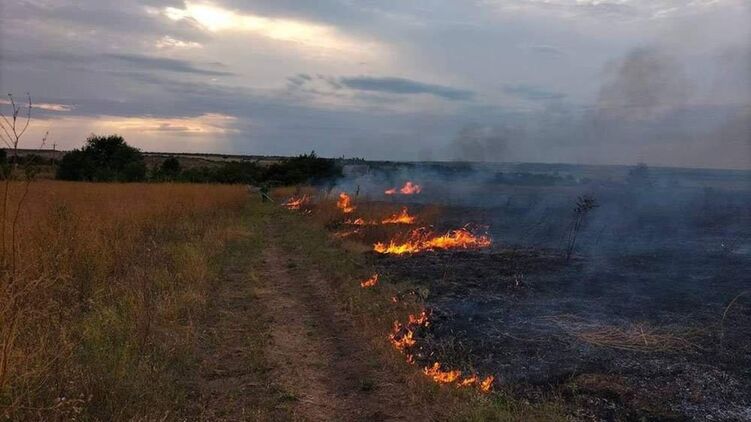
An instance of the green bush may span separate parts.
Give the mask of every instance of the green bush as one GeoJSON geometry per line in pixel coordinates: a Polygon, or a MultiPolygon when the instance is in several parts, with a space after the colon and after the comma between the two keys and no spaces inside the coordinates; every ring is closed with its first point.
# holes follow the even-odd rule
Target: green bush
{"type": "Polygon", "coordinates": [[[145,181],[146,177],[146,166],[141,151],[128,145],[120,135],[101,136],[92,135],[86,140],[86,144],[83,148],[74,150],[64,155],[59,164],[56,177],[63,180],[94,181],[110,182],[114,181],[125,182],[145,181]]]}

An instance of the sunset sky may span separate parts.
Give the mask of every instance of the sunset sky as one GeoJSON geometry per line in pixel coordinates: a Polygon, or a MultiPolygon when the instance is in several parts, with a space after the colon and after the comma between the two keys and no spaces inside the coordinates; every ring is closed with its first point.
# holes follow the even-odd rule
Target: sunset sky
{"type": "Polygon", "coordinates": [[[37,105],[26,146],[33,147],[48,129],[50,142],[63,149],[80,146],[88,134],[122,133],[127,142],[147,151],[202,152],[291,155],[314,150],[323,156],[356,156],[370,159],[514,161],[665,165],[751,169],[751,9],[745,0],[368,0],[179,1],[175,0],[3,0],[0,4],[0,90],[23,98],[28,91],[37,105]]]}

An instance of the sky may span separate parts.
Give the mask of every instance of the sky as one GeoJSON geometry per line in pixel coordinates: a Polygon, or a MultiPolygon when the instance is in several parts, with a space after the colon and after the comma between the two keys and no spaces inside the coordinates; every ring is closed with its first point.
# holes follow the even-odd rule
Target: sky
{"type": "MultiPolygon", "coordinates": [[[[321,156],[395,160],[449,160],[648,165],[751,169],[751,2],[744,0],[265,0],[182,1],[178,0],[3,0],[0,4],[0,92],[34,99],[33,122],[24,146],[35,147],[48,130],[47,144],[63,149],[79,148],[89,134],[122,134],[128,143],[147,151],[275,155],[296,155],[314,150],[321,156]]],[[[7,114],[9,106],[0,99],[0,108],[7,114]]]]}

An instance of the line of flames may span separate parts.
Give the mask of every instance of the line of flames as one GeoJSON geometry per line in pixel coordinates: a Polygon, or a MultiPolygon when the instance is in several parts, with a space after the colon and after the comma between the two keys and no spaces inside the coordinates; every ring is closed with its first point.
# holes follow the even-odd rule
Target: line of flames
{"type": "Polygon", "coordinates": [[[416,184],[408,180],[400,189],[395,188],[391,188],[383,192],[386,195],[393,195],[397,193],[397,192],[404,195],[409,195],[418,194],[422,192],[422,187],[418,184],[416,184]]]}
{"type": "MultiPolygon", "coordinates": [[[[415,332],[419,327],[427,327],[429,324],[429,315],[427,311],[423,311],[418,315],[409,314],[406,325],[395,320],[389,339],[394,348],[406,355],[407,362],[411,364],[415,363],[414,355],[410,351],[416,345],[415,332]]],[[[438,383],[443,383],[448,384],[455,383],[457,387],[465,387],[476,386],[482,392],[487,393],[491,391],[495,378],[492,374],[480,380],[477,374],[471,374],[466,377],[462,377],[462,370],[442,370],[440,362],[434,362],[433,365],[423,368],[423,373],[438,383]]]]}
{"type": "MultiPolygon", "coordinates": [[[[491,239],[485,235],[476,236],[465,228],[450,231],[444,235],[437,236],[423,227],[410,232],[409,238],[406,242],[399,244],[392,240],[388,246],[381,243],[375,243],[374,248],[377,252],[395,254],[412,253],[427,250],[462,248],[466,249],[488,247],[491,243],[491,239]]],[[[427,327],[429,324],[428,311],[423,311],[417,315],[410,314],[405,325],[395,320],[389,340],[396,349],[405,354],[407,362],[414,365],[415,361],[411,349],[416,345],[415,332],[419,327],[427,327]]],[[[432,366],[423,367],[423,373],[438,383],[450,384],[455,383],[459,388],[475,386],[481,391],[487,393],[491,391],[495,376],[490,375],[481,380],[475,373],[463,378],[461,370],[442,370],[440,362],[434,362],[432,366]]],[[[413,224],[416,218],[409,215],[406,206],[401,212],[382,220],[381,224],[413,224]]],[[[301,197],[291,197],[281,205],[291,210],[299,210],[310,202],[310,197],[306,194],[301,197]]],[[[357,207],[352,204],[350,196],[341,191],[336,206],[346,214],[353,212],[357,207]]],[[[374,274],[369,278],[360,282],[361,288],[372,288],[378,283],[378,274],[374,274]]],[[[401,190],[402,194],[420,193],[420,186],[407,182],[401,190]]],[[[361,217],[349,223],[357,225],[363,225],[368,224],[361,217]]]]}
{"type": "Polygon", "coordinates": [[[438,235],[426,228],[420,228],[413,230],[407,235],[407,239],[403,241],[399,241],[392,239],[388,244],[381,242],[375,243],[373,246],[374,251],[384,254],[408,254],[439,249],[477,249],[489,247],[492,242],[491,238],[486,235],[475,235],[465,227],[456,230],[452,230],[443,235],[438,235]]]}
{"type": "Polygon", "coordinates": [[[410,215],[407,208],[403,206],[401,212],[397,213],[385,218],[379,222],[374,220],[366,220],[362,218],[358,218],[353,220],[346,220],[344,224],[364,226],[367,225],[392,224],[414,224],[416,220],[415,216],[410,215]]]}

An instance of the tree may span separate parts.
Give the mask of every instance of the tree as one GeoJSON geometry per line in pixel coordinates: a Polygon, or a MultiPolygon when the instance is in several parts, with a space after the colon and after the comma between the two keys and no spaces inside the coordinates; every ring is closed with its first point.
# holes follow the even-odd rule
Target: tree
{"type": "Polygon", "coordinates": [[[80,180],[105,182],[109,181],[132,182],[143,181],[146,177],[146,166],[141,151],[128,145],[120,135],[103,136],[91,135],[86,141],[86,145],[82,148],[71,151],[63,156],[57,170],[57,178],[65,180],[80,180]]]}
{"type": "Polygon", "coordinates": [[[274,181],[283,184],[288,185],[304,183],[319,184],[336,179],[342,176],[342,168],[333,160],[318,157],[314,151],[309,154],[303,154],[296,157],[285,159],[278,163],[273,164],[269,166],[264,176],[265,180],[274,181]]]}
{"type": "Polygon", "coordinates": [[[176,175],[180,173],[181,169],[181,164],[177,158],[171,156],[163,161],[160,168],[161,172],[168,175],[176,175]]]}

